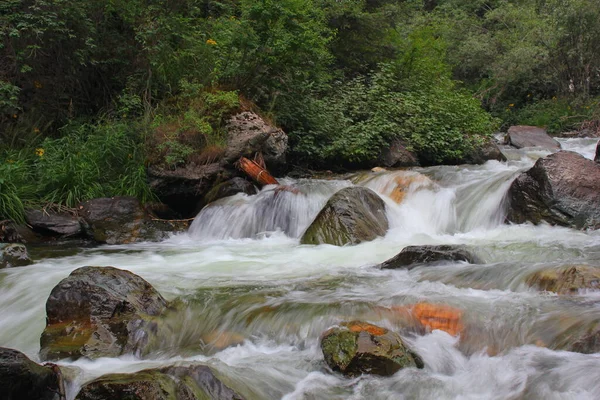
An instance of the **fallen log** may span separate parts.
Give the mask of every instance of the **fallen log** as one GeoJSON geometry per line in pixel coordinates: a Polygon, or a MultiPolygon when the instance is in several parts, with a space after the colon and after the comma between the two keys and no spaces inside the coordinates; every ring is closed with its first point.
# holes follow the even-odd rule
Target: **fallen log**
{"type": "Polygon", "coordinates": [[[242,156],[237,163],[238,167],[257,183],[262,186],[273,184],[278,185],[279,183],[275,178],[271,176],[267,170],[254,161],[248,159],[242,156]]]}

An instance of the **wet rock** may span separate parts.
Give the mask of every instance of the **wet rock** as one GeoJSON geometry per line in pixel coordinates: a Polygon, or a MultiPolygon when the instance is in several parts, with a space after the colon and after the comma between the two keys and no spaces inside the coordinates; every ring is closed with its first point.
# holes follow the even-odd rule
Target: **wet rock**
{"type": "Polygon", "coordinates": [[[0,242],[13,243],[36,243],[41,241],[41,237],[34,232],[28,226],[20,225],[11,220],[2,220],[0,223],[0,242]]]}
{"type": "Polygon", "coordinates": [[[423,368],[423,363],[420,357],[406,347],[399,335],[384,328],[358,321],[342,323],[339,327],[331,328],[321,336],[321,348],[326,362],[332,370],[339,372],[347,376],[356,376],[362,374],[372,374],[384,376],[390,376],[402,368],[411,367],[423,368]]]}
{"type": "Polygon", "coordinates": [[[0,268],[8,268],[24,266],[32,264],[33,262],[29,256],[27,249],[24,245],[19,243],[5,244],[0,243],[0,268]]]}
{"type": "Polygon", "coordinates": [[[213,202],[222,198],[228,197],[240,193],[244,193],[248,195],[253,195],[257,193],[256,187],[250,182],[245,179],[238,177],[232,179],[221,183],[212,188],[206,195],[204,198],[204,204],[208,204],[213,202]]]}
{"type": "Polygon", "coordinates": [[[442,304],[418,303],[411,307],[411,311],[415,318],[426,328],[430,331],[438,329],[446,332],[453,336],[459,335],[464,331],[464,326],[462,321],[463,317],[463,311],[454,307],[442,304]]]}
{"type": "Polygon", "coordinates": [[[103,376],[83,386],[76,398],[78,400],[110,400],[114,399],[147,400],[235,400],[243,398],[219,380],[209,367],[198,365],[187,367],[169,367],[161,369],[150,369],[131,374],[112,374],[103,376]]]}
{"type": "Polygon", "coordinates": [[[227,180],[233,177],[233,171],[225,167],[219,163],[213,163],[205,165],[188,165],[184,167],[173,170],[164,169],[156,166],[151,166],[148,170],[149,184],[153,191],[159,198],[164,203],[184,217],[194,217],[197,210],[198,204],[203,198],[212,188],[216,182],[227,180]]]}
{"type": "Polygon", "coordinates": [[[600,353],[600,326],[597,326],[595,329],[585,334],[576,340],[569,346],[565,350],[586,354],[591,354],[600,353]]]}
{"type": "Polygon", "coordinates": [[[406,149],[405,144],[401,140],[395,139],[390,143],[389,147],[383,148],[378,160],[378,165],[381,165],[385,167],[412,167],[420,165],[416,155],[412,152],[406,149]]]}
{"type": "Polygon", "coordinates": [[[502,152],[494,139],[489,139],[483,143],[474,147],[471,151],[466,153],[460,161],[459,163],[470,164],[482,164],[490,160],[503,161],[507,161],[506,156],[502,152]]]}
{"type": "Polygon", "coordinates": [[[130,197],[114,197],[110,198],[97,198],[84,203],[80,206],[79,215],[83,221],[83,226],[87,235],[99,243],[116,244],[132,243],[134,242],[159,240],[165,238],[168,233],[182,229],[179,225],[155,219],[151,216],[136,198],[130,197]]]}
{"type": "Polygon", "coordinates": [[[143,355],[153,343],[158,326],[155,318],[165,311],[168,303],[151,285],[140,277],[130,272],[112,267],[88,267],[78,268],[54,287],[46,303],[47,323],[41,338],[40,359],[47,360],[86,357],[90,358],[107,357],[115,357],[125,354],[143,355]]]}
{"type": "Polygon", "coordinates": [[[560,143],[547,134],[545,129],[533,126],[511,126],[508,130],[506,138],[506,142],[512,146],[517,148],[534,147],[538,147],[553,151],[561,150],[560,143]]]}
{"type": "Polygon", "coordinates": [[[57,366],[43,366],[36,363],[31,360],[24,354],[16,350],[0,347],[0,398],[7,400],[65,400],[65,395],[60,371],[57,366]]]}
{"type": "Polygon", "coordinates": [[[256,114],[251,112],[242,112],[232,117],[227,123],[228,137],[227,148],[223,159],[230,164],[242,157],[252,158],[257,153],[262,153],[265,162],[268,168],[273,172],[277,172],[285,165],[288,140],[287,135],[280,129],[269,124],[256,114]]]}
{"type": "Polygon", "coordinates": [[[55,236],[68,237],[76,236],[82,234],[83,230],[81,224],[80,219],[76,216],[66,213],[46,212],[42,210],[28,210],[26,213],[26,218],[27,222],[34,230],[43,234],[47,234],[55,236]]]}
{"type": "Polygon", "coordinates": [[[581,289],[589,289],[600,290],[600,268],[591,267],[582,265],[578,265],[553,269],[548,269],[537,271],[527,277],[526,282],[529,286],[534,287],[540,290],[554,292],[560,294],[576,294],[581,289]]]}
{"type": "Polygon", "coordinates": [[[600,141],[599,141],[596,148],[595,156],[594,161],[598,163],[600,163],[600,141]]]}
{"type": "Polygon", "coordinates": [[[368,188],[360,187],[348,187],[339,191],[332,196],[303,235],[301,240],[301,244],[321,244],[326,243],[341,246],[348,244],[355,244],[373,240],[379,236],[384,236],[388,229],[388,221],[385,211],[385,203],[377,194],[368,188]]]}
{"type": "Polygon", "coordinates": [[[561,151],[539,160],[535,163],[534,167],[518,176],[510,187],[507,195],[508,205],[507,221],[522,223],[529,221],[537,224],[543,221],[556,225],[567,226],[579,229],[598,229],[600,225],[600,165],[576,153],[567,151],[561,151]]]}
{"type": "Polygon", "coordinates": [[[481,264],[482,260],[463,246],[455,245],[425,245],[421,246],[407,246],[397,255],[381,264],[381,269],[398,269],[400,268],[410,270],[420,265],[439,262],[467,262],[473,264],[481,264]]]}

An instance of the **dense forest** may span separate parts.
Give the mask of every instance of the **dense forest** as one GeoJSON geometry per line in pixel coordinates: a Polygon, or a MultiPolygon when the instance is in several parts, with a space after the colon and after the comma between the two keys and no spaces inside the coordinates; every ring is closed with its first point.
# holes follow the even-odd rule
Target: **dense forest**
{"type": "Polygon", "coordinates": [[[551,134],[600,126],[600,2],[594,0],[150,0],[3,0],[0,5],[0,219],[22,220],[25,206],[53,203],[70,207],[95,196],[132,195],[146,201],[154,198],[145,177],[148,164],[173,169],[190,162],[205,163],[220,158],[226,138],[224,124],[228,117],[239,110],[253,110],[284,129],[290,137],[290,159],[293,164],[329,169],[331,165],[356,166],[376,156],[381,148],[398,138],[430,164],[454,162],[474,145],[497,131],[514,124],[545,126],[551,134]]]}

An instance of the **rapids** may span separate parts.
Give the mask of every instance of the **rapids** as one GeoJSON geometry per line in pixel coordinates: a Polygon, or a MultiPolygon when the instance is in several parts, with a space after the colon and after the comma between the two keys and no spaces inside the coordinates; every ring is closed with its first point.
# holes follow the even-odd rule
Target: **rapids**
{"type": "MultiPolygon", "coordinates": [[[[188,232],[158,243],[59,249],[33,248],[34,266],[0,270],[0,346],[16,348],[38,362],[39,338],[45,324],[45,302],[52,288],[73,270],[83,265],[112,265],[141,275],[169,300],[179,298],[186,302],[186,311],[178,316],[176,332],[145,360],[123,357],[116,359],[60,361],[74,381],[68,389],[70,398],[74,398],[81,384],[106,373],[131,372],[155,366],[201,362],[214,368],[233,387],[250,399],[600,399],[600,353],[588,355],[552,349],[593,324],[600,324],[600,291],[588,291],[567,297],[538,292],[525,285],[525,276],[542,267],[572,264],[600,265],[600,231],[583,232],[561,227],[504,224],[503,198],[512,180],[547,152],[511,150],[509,162],[490,161],[480,166],[440,166],[403,171],[354,174],[339,180],[282,180],[295,192],[266,187],[257,196],[235,195],[202,209],[188,232]],[[405,369],[388,378],[365,376],[349,379],[328,371],[319,347],[319,336],[324,330],[343,320],[361,319],[398,331],[425,360],[425,370],[405,369]],[[299,237],[333,193],[350,185],[364,185],[378,192],[386,202],[390,228],[387,235],[374,241],[349,247],[299,245],[299,237]],[[466,244],[485,260],[485,265],[445,264],[406,271],[383,270],[373,267],[398,253],[405,246],[424,244],[466,244]],[[440,330],[422,334],[403,330],[394,309],[420,302],[444,304],[464,310],[465,334],[458,339],[440,330]],[[215,331],[246,339],[242,344],[222,349],[214,341],[215,331]],[[407,185],[402,195],[392,191],[399,179],[407,185]],[[403,196],[399,205],[393,197],[403,196]]],[[[596,139],[561,139],[563,147],[593,159],[596,139]]]]}

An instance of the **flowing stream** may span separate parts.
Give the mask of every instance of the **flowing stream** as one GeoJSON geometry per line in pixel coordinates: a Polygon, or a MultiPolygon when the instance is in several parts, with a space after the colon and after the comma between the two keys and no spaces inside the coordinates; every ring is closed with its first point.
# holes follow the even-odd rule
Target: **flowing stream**
{"type": "MultiPolygon", "coordinates": [[[[566,297],[529,289],[524,280],[532,272],[545,267],[582,264],[600,266],[600,231],[584,232],[560,227],[504,224],[503,198],[515,175],[531,167],[544,152],[510,150],[508,162],[491,161],[481,166],[443,166],[400,171],[356,174],[343,180],[283,180],[289,190],[266,187],[257,196],[235,195],[203,209],[187,232],[158,243],[62,249],[32,249],[35,265],[0,271],[0,345],[17,349],[38,361],[39,337],[45,326],[45,302],[52,288],[76,268],[87,265],[112,266],[132,271],[150,282],[166,299],[183,299],[187,308],[176,317],[177,330],[143,361],[130,356],[113,359],[62,361],[73,381],[68,389],[70,398],[74,398],[81,384],[109,372],[132,372],[151,367],[198,362],[211,366],[226,382],[250,399],[600,399],[600,353],[588,355],[556,350],[587,327],[600,323],[600,291],[585,291],[566,297]],[[366,376],[350,379],[328,371],[319,346],[319,335],[332,325],[357,318],[397,331],[424,358],[425,370],[405,369],[388,378],[366,376]],[[347,247],[299,245],[300,236],[333,193],[350,185],[364,185],[379,193],[385,201],[391,228],[386,236],[368,243],[347,247]],[[465,244],[484,260],[484,264],[449,263],[407,270],[379,270],[376,265],[396,255],[405,246],[423,244],[465,244]],[[456,338],[443,331],[419,332],[405,328],[396,310],[421,302],[449,305],[463,311],[464,334],[456,338]],[[394,181],[410,182],[399,205],[394,200],[394,181]]],[[[563,147],[593,159],[596,139],[562,139],[563,147]]]]}

